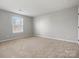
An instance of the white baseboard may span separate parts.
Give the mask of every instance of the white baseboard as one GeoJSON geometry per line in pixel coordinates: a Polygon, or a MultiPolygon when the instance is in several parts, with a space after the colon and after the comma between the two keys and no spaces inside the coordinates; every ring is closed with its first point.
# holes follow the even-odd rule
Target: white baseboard
{"type": "MultiPolygon", "coordinates": [[[[68,42],[77,43],[79,44],[79,42],[77,41],[66,40],[58,38],[55,38],[47,36],[35,35],[38,37],[40,37],[52,39],[60,40],[68,42]]],[[[32,37],[33,36],[26,37],[28,36],[24,37],[26,36],[22,37],[19,37],[13,38],[2,40],[0,42],[9,41],[9,40],[20,39],[32,37]]]]}
{"type": "Polygon", "coordinates": [[[59,38],[55,38],[47,36],[36,35],[37,37],[41,37],[46,38],[53,39],[65,41],[67,42],[78,43],[78,41],[67,40],[59,38]]]}
{"type": "Polygon", "coordinates": [[[29,38],[31,36],[26,37],[28,36],[24,36],[22,37],[18,37],[12,38],[1,40],[0,41],[1,42],[10,41],[11,40],[20,39],[29,38]]]}

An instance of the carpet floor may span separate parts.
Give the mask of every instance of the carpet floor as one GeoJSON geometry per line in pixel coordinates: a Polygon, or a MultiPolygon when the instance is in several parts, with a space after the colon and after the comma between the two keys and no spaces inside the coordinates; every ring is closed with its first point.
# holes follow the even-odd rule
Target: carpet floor
{"type": "Polygon", "coordinates": [[[0,58],[78,58],[79,56],[79,45],[75,43],[71,43],[69,42],[63,41],[52,39],[43,38],[39,37],[34,37],[30,38],[22,39],[17,39],[4,42],[0,43],[0,58]]]}

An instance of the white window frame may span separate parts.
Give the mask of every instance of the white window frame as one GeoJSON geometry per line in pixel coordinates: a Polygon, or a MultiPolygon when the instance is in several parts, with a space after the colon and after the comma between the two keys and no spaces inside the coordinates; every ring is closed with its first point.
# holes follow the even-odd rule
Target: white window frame
{"type": "Polygon", "coordinates": [[[23,17],[19,16],[12,16],[12,33],[22,33],[23,31],[23,17]]]}

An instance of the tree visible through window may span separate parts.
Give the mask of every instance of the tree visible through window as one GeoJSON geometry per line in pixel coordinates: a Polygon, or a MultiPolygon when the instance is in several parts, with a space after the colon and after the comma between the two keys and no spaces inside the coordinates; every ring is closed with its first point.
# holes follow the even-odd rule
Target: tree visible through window
{"type": "Polygon", "coordinates": [[[12,29],[13,33],[18,33],[23,32],[23,18],[19,16],[13,16],[12,19],[12,29]]]}

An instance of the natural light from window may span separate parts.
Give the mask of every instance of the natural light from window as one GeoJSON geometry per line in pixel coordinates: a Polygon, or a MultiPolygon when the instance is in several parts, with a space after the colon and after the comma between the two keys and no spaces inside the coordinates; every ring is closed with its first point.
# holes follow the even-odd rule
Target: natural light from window
{"type": "Polygon", "coordinates": [[[13,33],[19,33],[23,32],[23,18],[19,16],[13,16],[12,19],[12,29],[13,33]]]}

